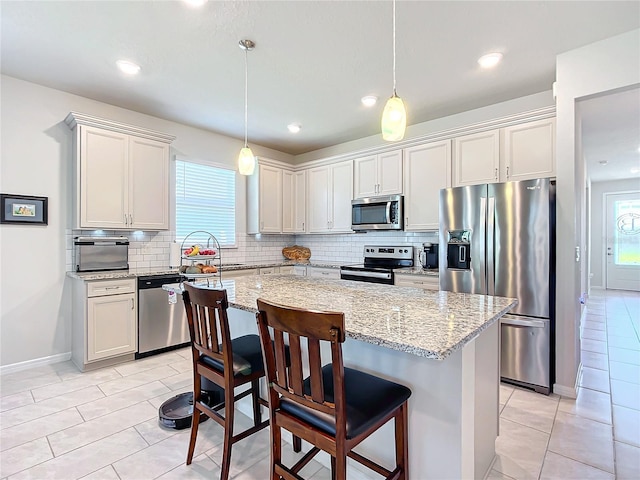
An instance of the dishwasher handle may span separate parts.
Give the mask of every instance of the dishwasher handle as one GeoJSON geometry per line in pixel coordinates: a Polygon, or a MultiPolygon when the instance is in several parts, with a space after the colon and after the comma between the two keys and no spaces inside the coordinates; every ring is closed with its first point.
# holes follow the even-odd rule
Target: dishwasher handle
{"type": "Polygon", "coordinates": [[[178,283],[182,281],[182,277],[178,275],[160,275],[156,276],[152,276],[138,277],[138,290],[150,289],[155,288],[161,288],[164,284],[178,283]]]}

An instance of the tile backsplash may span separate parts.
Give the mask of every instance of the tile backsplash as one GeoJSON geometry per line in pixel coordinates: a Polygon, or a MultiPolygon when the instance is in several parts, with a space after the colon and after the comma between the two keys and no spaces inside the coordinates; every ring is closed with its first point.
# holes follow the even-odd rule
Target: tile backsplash
{"type": "MultiPolygon", "coordinates": [[[[365,232],[367,233],[332,235],[238,235],[237,247],[222,249],[222,263],[241,263],[259,261],[283,261],[282,248],[296,244],[307,247],[311,250],[312,260],[350,264],[362,262],[364,245],[381,245],[412,244],[415,248],[416,259],[423,242],[438,243],[438,232],[365,232]]],[[[129,265],[132,269],[157,267],[161,268],[169,266],[170,247],[175,237],[175,231],[150,232],[106,231],[66,230],[66,267],[68,272],[75,269],[74,261],[73,238],[77,236],[125,236],[129,238],[129,265]]]]}

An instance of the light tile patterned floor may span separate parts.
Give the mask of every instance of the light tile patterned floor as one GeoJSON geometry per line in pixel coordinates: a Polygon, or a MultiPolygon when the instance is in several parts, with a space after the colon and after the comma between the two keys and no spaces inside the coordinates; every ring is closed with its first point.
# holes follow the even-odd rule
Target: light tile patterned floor
{"type": "MultiPolygon", "coordinates": [[[[63,478],[108,479],[218,479],[222,437],[220,427],[212,421],[201,424],[194,461],[190,467],[185,465],[188,430],[177,431],[159,427],[156,410],[162,402],[178,393],[188,390],[191,383],[189,350],[185,349],[89,373],[81,373],[69,362],[36,368],[25,372],[3,375],[0,379],[0,478],[21,479],[63,478]]],[[[553,395],[547,397],[507,385],[500,387],[501,434],[497,441],[497,458],[489,479],[640,479],[640,293],[602,291],[590,297],[587,317],[582,334],[584,371],[577,401],[553,395]]],[[[237,480],[262,480],[268,477],[268,429],[234,445],[231,474],[237,480]]],[[[303,477],[315,480],[330,479],[329,471],[314,460],[302,472],[303,477]]],[[[357,469],[349,468],[349,479],[360,480],[368,478],[357,469]]],[[[247,426],[250,419],[240,414],[237,421],[239,428],[247,426]]],[[[289,449],[284,452],[292,460],[295,454],[289,449]]],[[[420,472],[412,472],[412,479],[420,479],[420,472]]]]}

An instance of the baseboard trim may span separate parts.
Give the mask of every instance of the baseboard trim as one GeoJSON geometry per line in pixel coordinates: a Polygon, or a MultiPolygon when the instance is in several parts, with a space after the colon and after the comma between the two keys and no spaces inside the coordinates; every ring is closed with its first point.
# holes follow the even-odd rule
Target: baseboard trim
{"type": "Polygon", "coordinates": [[[63,353],[40,358],[16,363],[2,366],[0,366],[0,375],[8,374],[26,370],[40,366],[58,363],[70,360],[71,358],[71,351],[66,353],[63,353]]]}
{"type": "Polygon", "coordinates": [[[558,384],[554,384],[553,389],[553,393],[560,395],[567,398],[576,399],[583,367],[582,363],[579,363],[578,369],[574,386],[570,387],[558,384]]]}

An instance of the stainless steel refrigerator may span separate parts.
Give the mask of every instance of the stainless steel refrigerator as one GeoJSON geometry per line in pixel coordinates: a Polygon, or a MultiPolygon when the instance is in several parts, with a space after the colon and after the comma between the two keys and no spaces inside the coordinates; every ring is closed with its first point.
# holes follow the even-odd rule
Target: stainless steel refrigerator
{"type": "Polygon", "coordinates": [[[439,271],[441,290],[518,298],[519,303],[510,313],[501,319],[501,376],[504,381],[532,388],[541,393],[550,393],[554,379],[555,292],[555,182],[547,178],[525,181],[478,185],[444,189],[440,193],[439,271]]]}

